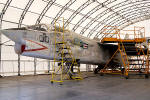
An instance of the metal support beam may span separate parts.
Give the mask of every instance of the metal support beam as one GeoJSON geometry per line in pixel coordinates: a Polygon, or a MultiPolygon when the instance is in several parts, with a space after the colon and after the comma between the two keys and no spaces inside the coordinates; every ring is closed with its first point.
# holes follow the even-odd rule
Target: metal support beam
{"type": "Polygon", "coordinates": [[[19,21],[18,27],[21,27],[21,25],[25,16],[28,11],[28,10],[32,4],[34,0],[29,0],[29,1],[22,13],[20,18],[19,21]]]}
{"type": "MultiPolygon", "coordinates": [[[[19,24],[19,22],[10,21],[2,19],[4,20],[1,21],[15,24],[19,24]]],[[[24,9],[13,6],[9,5],[10,9],[11,8],[17,9],[23,11],[24,9]]],[[[64,7],[63,6],[59,4],[55,3],[52,4],[60,8],[64,7]]],[[[40,16],[40,14],[39,13],[33,12],[28,10],[28,12],[30,12],[32,14],[40,16]]],[[[44,15],[45,18],[46,16],[46,18],[54,20],[54,18],[53,17],[44,15]]],[[[80,12],[78,12],[78,15],[84,16],[86,15],[80,12]]],[[[69,8],[67,10],[72,12],[76,11],[74,10],[69,8]]],[[[73,23],[71,23],[69,24],[74,26],[76,24],[73,23]]],[[[81,28],[85,28],[84,27],[80,25],[79,27],[81,28]]],[[[22,24],[20,25],[27,26],[29,25],[22,24]]],[[[88,17],[88,19],[92,19],[94,18],[88,17]]],[[[4,3],[0,3],[0,4],[5,5],[4,3]]],[[[90,27],[89,30],[91,30],[90,27]]],[[[40,22],[36,23],[37,24],[40,22]]]]}
{"type": "Polygon", "coordinates": [[[51,23],[52,24],[54,24],[55,20],[56,20],[61,17],[61,16],[73,3],[77,0],[70,0],[69,3],[68,1],[66,5],[65,3],[65,6],[61,8],[61,9],[57,14],[51,23]]]}
{"type": "MultiPolygon", "coordinates": [[[[115,5],[112,5],[114,6],[108,8],[107,6],[107,9],[104,11],[103,11],[93,18],[95,20],[92,20],[88,23],[86,23],[88,24],[84,26],[86,27],[83,27],[80,33],[80,34],[84,34],[86,30],[90,28],[90,26],[92,26],[95,22],[96,19],[97,20],[101,19],[101,21],[95,25],[94,24],[94,28],[89,32],[89,38],[91,35],[92,34],[96,31],[97,31],[97,30],[101,25],[105,25],[106,22],[110,20],[108,19],[112,19],[110,17],[106,18],[102,17],[107,15],[110,16],[114,15],[115,17],[117,16],[123,19],[125,18],[125,17],[121,15],[123,13],[121,12],[122,13],[119,12],[120,8],[125,8],[121,10],[125,10],[128,9],[130,6],[136,7],[135,8],[132,9],[138,8],[137,7],[134,6],[139,5],[141,5],[139,4],[144,5],[141,3],[145,3],[146,5],[146,2],[150,2],[148,0],[142,1],[144,0],[140,0],[131,2],[130,0],[125,0],[127,1],[124,1],[115,5]],[[109,15],[112,11],[114,13],[110,15],[109,15]],[[127,7],[124,7],[125,6],[127,7]]],[[[103,4],[104,7],[107,5],[103,3],[100,4],[103,4]]],[[[127,23],[129,22],[128,18],[126,18],[127,22],[127,23]]],[[[113,16],[112,20],[114,18],[113,16]]]]}
{"type": "Polygon", "coordinates": [[[38,71],[36,70],[37,64],[37,58],[34,58],[34,75],[38,74],[36,72],[38,71]]]}
{"type": "Polygon", "coordinates": [[[65,29],[68,25],[69,24],[70,24],[73,19],[78,15],[78,12],[80,12],[90,5],[90,4],[94,3],[92,1],[88,0],[78,8],[67,20],[64,24],[65,29]]]}
{"type": "MultiPolygon", "coordinates": [[[[105,26],[109,25],[108,26],[112,25],[109,23],[111,23],[115,20],[116,23],[119,21],[117,20],[121,21],[122,20],[127,21],[125,22],[129,24],[134,22],[130,21],[132,22],[129,22],[126,20],[127,19],[130,20],[132,20],[128,17],[130,16],[137,13],[137,12],[142,11],[144,10],[142,9],[148,9],[149,8],[149,4],[150,2],[149,1],[147,2],[141,3],[143,2],[133,5],[131,5],[126,8],[121,9],[116,12],[122,13],[120,14],[122,15],[120,16],[119,15],[116,19],[113,18],[116,16],[116,13],[114,13],[109,16],[103,20],[102,19],[101,23],[96,24],[94,28],[90,31],[88,35],[89,37],[93,34],[95,30],[98,30],[98,28],[105,25],[105,26]],[[123,16],[127,16],[125,17],[127,18],[125,19],[123,19],[121,16],[123,16]],[[135,8],[137,6],[140,8],[135,8]]],[[[103,30],[102,28],[100,31],[99,30],[95,36],[96,38],[97,36],[97,35],[101,34],[103,30]]],[[[137,16],[135,15],[134,15],[135,17],[137,16]]]]}
{"type": "Polygon", "coordinates": [[[50,8],[56,0],[49,0],[49,1],[46,6],[41,13],[38,18],[36,22],[36,24],[39,24],[44,16],[45,16],[46,13],[50,8]]]}
{"type": "MultiPolygon", "coordinates": [[[[2,27],[2,23],[3,17],[5,14],[5,13],[7,10],[9,6],[12,1],[13,0],[7,0],[6,4],[4,5],[4,9],[3,7],[1,14],[0,12],[0,30],[2,27]]],[[[1,41],[2,43],[1,38],[1,32],[0,34],[0,73],[1,71],[1,66],[2,68],[1,63],[1,41]]],[[[0,76],[1,78],[1,74],[0,76]]]]}
{"type": "Polygon", "coordinates": [[[48,66],[48,73],[50,73],[50,60],[47,60],[48,66]]]}
{"type": "MultiPolygon", "coordinates": [[[[131,17],[130,20],[132,20],[133,23],[130,23],[130,24],[126,24],[126,22],[125,21],[119,22],[118,23],[115,23],[115,25],[110,25],[110,26],[114,26],[118,24],[118,27],[120,27],[121,30],[129,26],[130,25],[137,23],[137,22],[140,22],[145,20],[149,20],[150,19],[150,16],[149,17],[144,15],[142,15],[135,18],[135,17],[131,17]],[[120,26],[121,26],[121,27],[120,26]]],[[[98,34],[96,37],[99,37],[100,34],[98,34]]],[[[101,37],[101,39],[104,37],[104,35],[101,37]]],[[[137,15],[134,15],[137,16],[137,15]]],[[[114,24],[114,23],[113,23],[114,24]]]]}
{"type": "MultiPolygon", "coordinates": [[[[103,5],[102,4],[108,5],[116,1],[117,0],[108,0],[104,1],[103,3],[101,3],[88,12],[87,13],[86,15],[82,17],[72,29],[74,32],[84,21],[85,23],[85,20],[89,18],[92,14],[98,12],[96,11],[101,10],[102,7],[103,9],[103,5]]],[[[95,22],[99,22],[99,21],[95,19],[90,19],[93,20],[95,22]]],[[[96,0],[95,2],[97,2],[96,0]]]]}
{"type": "MultiPolygon", "coordinates": [[[[1,37],[1,32],[0,34],[0,74],[1,72],[1,68],[2,70],[1,65],[1,42],[2,44],[1,37]]],[[[0,14],[0,30],[2,28],[2,24],[1,13],[0,14]]],[[[0,75],[0,79],[2,77],[1,73],[0,75]]]]}
{"type": "MultiPolygon", "coordinates": [[[[129,12],[128,10],[127,14],[125,11],[123,15],[126,15],[128,19],[132,20],[132,23],[127,23],[128,26],[134,23],[135,22],[133,22],[135,18],[135,20],[138,19],[138,17],[143,16],[144,16],[147,20],[146,16],[147,18],[149,15],[149,10],[148,8],[150,7],[150,6],[146,6],[148,7],[142,7],[144,8],[141,7],[141,9],[137,8],[139,9],[135,9],[129,12]],[[142,10],[148,11],[147,13],[140,12],[138,11],[142,11],[142,10]]],[[[109,23],[105,25],[108,26],[118,26],[119,24],[124,25],[122,24],[121,23],[127,20],[124,20],[117,18],[113,20],[109,23]]],[[[101,31],[100,29],[98,33],[97,31],[97,34],[94,36],[97,37],[101,34],[102,34],[104,28],[105,27],[101,28],[101,31]]]]}
{"type": "Polygon", "coordinates": [[[20,71],[20,54],[18,54],[18,76],[21,76],[20,71]]]}
{"type": "Polygon", "coordinates": [[[12,1],[13,0],[7,0],[6,5],[5,3],[3,10],[2,8],[1,19],[2,21],[3,17],[9,6],[12,1]]]}

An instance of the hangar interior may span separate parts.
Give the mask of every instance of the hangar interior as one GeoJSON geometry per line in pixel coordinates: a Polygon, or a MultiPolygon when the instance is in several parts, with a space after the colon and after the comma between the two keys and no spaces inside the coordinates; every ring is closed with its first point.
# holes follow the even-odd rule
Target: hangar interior
{"type": "MultiPolygon", "coordinates": [[[[113,43],[115,42],[120,43],[120,47],[122,45],[124,40],[114,40],[115,34],[109,35],[104,34],[113,32],[112,33],[118,29],[125,34],[128,33],[123,30],[133,30],[129,36],[133,38],[136,34],[134,26],[145,28],[143,34],[145,39],[149,38],[150,26],[149,22],[150,16],[149,6],[150,2],[149,0],[0,0],[0,30],[12,28],[19,28],[42,23],[50,24],[54,25],[56,20],[60,18],[64,18],[63,27],[74,32],[89,38],[100,41],[109,43],[113,43]],[[106,30],[107,25],[109,27],[115,27],[115,29],[106,30]]],[[[15,100],[40,100],[43,98],[46,100],[52,99],[65,100],[73,100],[77,99],[82,100],[98,100],[100,96],[104,100],[110,100],[112,97],[112,100],[129,99],[133,100],[132,98],[139,100],[143,99],[142,96],[144,96],[144,100],[149,100],[149,84],[148,85],[149,80],[142,80],[140,81],[136,79],[129,80],[127,81],[122,79],[122,77],[116,75],[100,77],[97,74],[96,77],[89,73],[89,78],[86,78],[79,82],[73,82],[67,83],[63,86],[59,86],[55,85],[48,87],[50,83],[49,80],[49,76],[38,76],[38,74],[49,74],[53,71],[52,67],[55,61],[36,58],[17,55],[14,50],[15,43],[5,36],[0,33],[0,77],[2,77],[0,81],[0,97],[4,99],[1,100],[9,100],[11,97],[15,100]],[[143,87],[142,88],[141,84],[145,84],[146,90],[140,91],[143,87]],[[31,86],[32,89],[27,89],[27,91],[22,91],[31,86]],[[23,90],[17,89],[18,84],[23,90]],[[4,92],[1,88],[5,88],[8,87],[4,92]],[[34,93],[35,93],[31,97],[29,93],[34,93]],[[135,89],[137,85],[140,87],[137,89],[135,89]],[[48,92],[53,93],[49,96],[48,92]],[[17,92],[12,93],[14,89],[17,92]],[[127,91],[131,91],[133,93],[128,93],[127,91]],[[136,90],[141,92],[137,93],[136,94],[136,90]],[[14,76],[12,77],[4,77],[6,76],[14,76]],[[92,86],[90,88],[87,83],[92,86]],[[25,75],[32,75],[30,76],[23,76],[25,75]],[[32,83],[36,84],[34,87],[32,83]],[[136,82],[139,84],[134,84],[136,82]],[[14,86],[14,88],[9,87],[14,86]],[[63,93],[64,89],[66,91],[63,93]],[[93,86],[91,85],[96,84],[93,86]],[[93,89],[93,91],[90,90],[93,89]],[[134,95],[131,94],[134,93],[134,95]],[[91,95],[91,97],[88,96],[91,95]]],[[[85,64],[81,64],[80,69],[86,75],[88,74],[84,71],[90,72],[97,68],[97,65],[85,64]]],[[[142,57],[144,60],[144,75],[149,75],[149,52],[142,57]]],[[[111,73],[106,64],[102,73],[111,73]]],[[[136,44],[145,42],[145,40],[137,40],[136,44]]],[[[130,71],[125,68],[125,76],[130,71]]],[[[124,65],[128,65],[125,61],[124,65]]],[[[140,52],[143,52],[143,47],[140,52]]],[[[124,34],[123,38],[127,36],[124,34]]],[[[124,48],[124,46],[121,47],[124,48]]]]}
{"type": "MultiPolygon", "coordinates": [[[[142,27],[146,27],[146,37],[148,37],[148,33],[149,31],[147,27],[149,27],[147,24],[149,20],[149,1],[147,0],[85,0],[81,1],[75,0],[65,0],[61,1],[57,0],[27,0],[23,1],[17,0],[1,0],[0,3],[1,25],[1,29],[14,28],[37,24],[41,23],[54,24],[55,19],[62,17],[64,17],[65,21],[64,26],[69,26],[69,30],[71,30],[84,36],[91,38],[99,38],[100,40],[105,36],[103,33],[104,26],[116,26],[120,29],[125,29],[129,27],[133,27],[133,25],[137,26],[141,24],[142,27]]],[[[27,74],[45,73],[45,71],[50,70],[51,63],[49,61],[41,59],[37,59],[29,57],[19,56],[15,53],[13,49],[14,43],[6,37],[5,36],[1,34],[1,64],[0,71],[2,76],[16,75],[21,73],[22,75],[27,74]],[[20,69],[19,71],[17,70],[20,69]]],[[[82,65],[83,70],[86,70],[86,65],[82,65]]],[[[92,65],[92,69],[96,67],[92,65]]]]}

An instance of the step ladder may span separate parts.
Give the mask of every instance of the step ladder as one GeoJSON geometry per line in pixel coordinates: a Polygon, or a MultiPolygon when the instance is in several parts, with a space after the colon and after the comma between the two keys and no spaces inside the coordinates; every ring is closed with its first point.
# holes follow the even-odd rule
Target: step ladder
{"type": "Polygon", "coordinates": [[[63,20],[63,27],[60,27],[60,23],[58,23],[56,19],[55,24],[55,43],[54,58],[53,73],[52,71],[51,83],[58,82],[59,82],[61,85],[63,81],[64,83],[64,80],[82,80],[81,74],[80,71],[80,65],[79,67],[80,63],[78,59],[74,57],[71,47],[68,42],[66,38],[65,40],[64,22],[64,17],[63,20]]]}

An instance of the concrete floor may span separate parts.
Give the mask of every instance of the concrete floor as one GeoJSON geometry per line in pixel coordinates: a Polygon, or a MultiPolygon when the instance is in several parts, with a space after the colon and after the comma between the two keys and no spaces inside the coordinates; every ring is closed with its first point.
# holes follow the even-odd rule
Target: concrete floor
{"type": "Polygon", "coordinates": [[[108,75],[102,76],[96,75],[98,76],[92,75],[94,77],[88,77],[81,81],[68,81],[63,83],[65,84],[61,85],[57,84],[52,84],[48,81],[50,76],[46,75],[39,75],[37,76],[30,76],[10,77],[0,78],[0,100],[150,100],[150,79],[129,79],[127,80],[119,76],[112,76],[108,75]]]}

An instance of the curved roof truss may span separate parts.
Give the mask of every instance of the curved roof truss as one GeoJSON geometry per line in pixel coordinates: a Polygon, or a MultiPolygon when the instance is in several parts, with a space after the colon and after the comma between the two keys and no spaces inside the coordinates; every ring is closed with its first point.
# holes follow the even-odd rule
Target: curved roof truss
{"type": "Polygon", "coordinates": [[[6,1],[5,3],[0,1],[0,7],[3,3],[4,4],[3,8],[0,12],[1,12],[1,16],[0,17],[1,21],[17,24],[20,28],[22,24],[25,25],[27,24],[23,21],[26,17],[26,14],[29,12],[34,15],[39,17],[36,18],[36,23],[30,23],[33,24],[38,24],[45,18],[52,19],[51,24],[54,24],[54,21],[59,18],[63,16],[66,20],[65,23],[65,27],[67,27],[69,23],[70,24],[72,25],[72,30],[88,37],[96,37],[101,38],[103,35],[102,31],[104,27],[108,25],[113,26],[117,26],[122,29],[128,26],[140,21],[147,20],[150,18],[149,7],[150,9],[150,1],[148,0],[82,0],[85,2],[81,2],[78,0],[65,0],[61,2],[60,0],[38,0],[42,3],[46,3],[46,4],[42,9],[41,11],[37,12],[33,10],[34,11],[29,11],[29,9],[34,3],[35,0],[28,0],[28,2],[24,8],[20,8],[16,6],[11,6],[11,2],[15,0],[4,0],[6,1]],[[10,20],[3,19],[4,15],[6,16],[8,15],[4,13],[8,10],[8,7],[12,7],[21,11],[22,11],[18,20],[18,22],[14,22],[10,20]],[[59,8],[59,10],[53,17],[47,14],[49,11],[49,9],[53,7],[53,5],[58,8],[59,8]],[[80,15],[79,20],[73,22],[73,20],[77,19],[78,15],[79,17],[80,15]],[[95,7],[91,8],[90,7],[91,5],[95,5],[95,7]],[[66,15],[65,14],[66,12],[70,12],[70,14],[66,15]],[[73,6],[78,4],[79,6],[77,7],[73,7],[73,6]],[[66,18],[67,15],[67,20],[66,18]]]}

